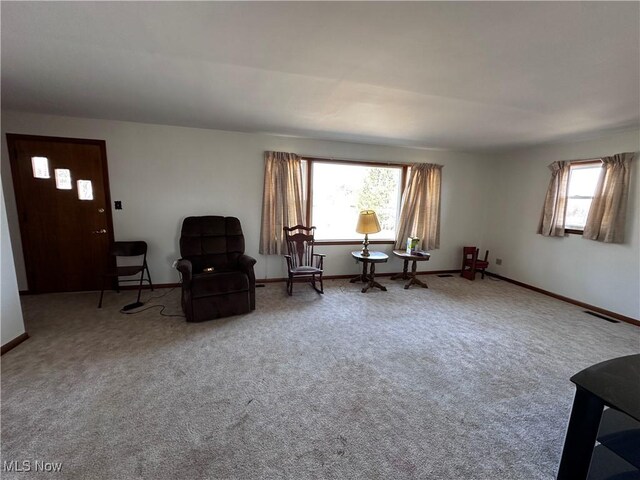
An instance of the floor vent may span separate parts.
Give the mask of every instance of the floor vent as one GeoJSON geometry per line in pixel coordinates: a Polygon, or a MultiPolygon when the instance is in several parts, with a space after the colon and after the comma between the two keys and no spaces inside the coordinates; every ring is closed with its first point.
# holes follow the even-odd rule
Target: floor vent
{"type": "Polygon", "coordinates": [[[436,275],[441,278],[449,277],[453,277],[453,275],[451,274],[438,274],[440,275],[436,275]]]}
{"type": "Polygon", "coordinates": [[[617,320],[615,320],[600,314],[593,312],[585,310],[584,313],[594,316],[609,322],[612,323],[621,323],[617,320]]]}

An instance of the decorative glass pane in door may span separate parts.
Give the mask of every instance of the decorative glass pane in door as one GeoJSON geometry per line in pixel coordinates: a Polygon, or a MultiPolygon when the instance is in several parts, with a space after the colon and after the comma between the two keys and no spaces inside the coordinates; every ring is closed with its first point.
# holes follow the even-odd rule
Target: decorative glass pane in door
{"type": "Polygon", "coordinates": [[[71,190],[72,186],[70,170],[68,169],[55,169],[55,180],[57,189],[66,190],[71,190]]]}
{"type": "Polygon", "coordinates": [[[31,158],[32,168],[34,177],[37,178],[47,179],[50,178],[49,168],[48,163],[48,159],[45,157],[35,156],[31,158]]]}
{"type": "Polygon", "coordinates": [[[93,195],[92,184],[90,180],[77,180],[78,192],[78,198],[81,200],[93,200],[93,195]]]}

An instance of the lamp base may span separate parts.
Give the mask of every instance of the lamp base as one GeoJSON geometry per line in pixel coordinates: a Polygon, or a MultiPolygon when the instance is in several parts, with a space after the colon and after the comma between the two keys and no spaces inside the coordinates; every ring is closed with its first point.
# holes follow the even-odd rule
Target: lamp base
{"type": "Polygon", "coordinates": [[[368,243],[369,245],[368,238],[368,234],[365,234],[365,238],[363,242],[363,247],[361,252],[361,256],[366,257],[370,256],[370,253],[368,249],[368,243]]]}

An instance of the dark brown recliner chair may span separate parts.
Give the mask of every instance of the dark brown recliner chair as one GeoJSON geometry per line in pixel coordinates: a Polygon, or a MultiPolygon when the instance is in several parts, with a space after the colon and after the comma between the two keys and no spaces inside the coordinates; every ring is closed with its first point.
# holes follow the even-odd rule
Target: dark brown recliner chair
{"type": "Polygon", "coordinates": [[[188,322],[196,322],[250,312],[255,309],[255,280],[254,269],[255,259],[244,254],[245,246],[244,238],[239,220],[234,217],[210,216],[188,217],[183,221],[180,242],[180,252],[182,257],[176,266],[182,275],[182,307],[188,322]]]}

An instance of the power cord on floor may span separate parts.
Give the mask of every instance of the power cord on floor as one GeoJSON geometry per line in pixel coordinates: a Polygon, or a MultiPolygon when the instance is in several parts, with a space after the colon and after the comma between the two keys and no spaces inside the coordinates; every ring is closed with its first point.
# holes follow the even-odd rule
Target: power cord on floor
{"type": "Polygon", "coordinates": [[[154,297],[150,297],[146,300],[148,301],[159,298],[161,298],[169,294],[174,291],[177,287],[173,287],[166,292],[160,295],[152,296],[154,297]]]}
{"type": "Polygon", "coordinates": [[[130,311],[126,311],[120,310],[120,314],[121,313],[125,315],[135,315],[151,309],[157,307],[162,307],[159,313],[161,316],[168,317],[177,317],[184,318],[185,316],[186,315],[168,314],[163,313],[167,306],[163,305],[152,305],[145,308],[135,311],[136,312],[130,311]]]}
{"type": "MultiPolygon", "coordinates": [[[[163,313],[167,306],[160,304],[155,305],[150,305],[145,308],[139,310],[133,311],[126,311],[122,309],[120,311],[121,314],[128,315],[135,315],[151,309],[157,307],[161,307],[159,314],[166,317],[177,317],[184,318],[186,315],[174,314],[167,314],[163,313]]],[[[176,287],[175,287],[162,294],[154,296],[147,299],[147,302],[155,299],[164,297],[174,291],[176,287]]]]}

